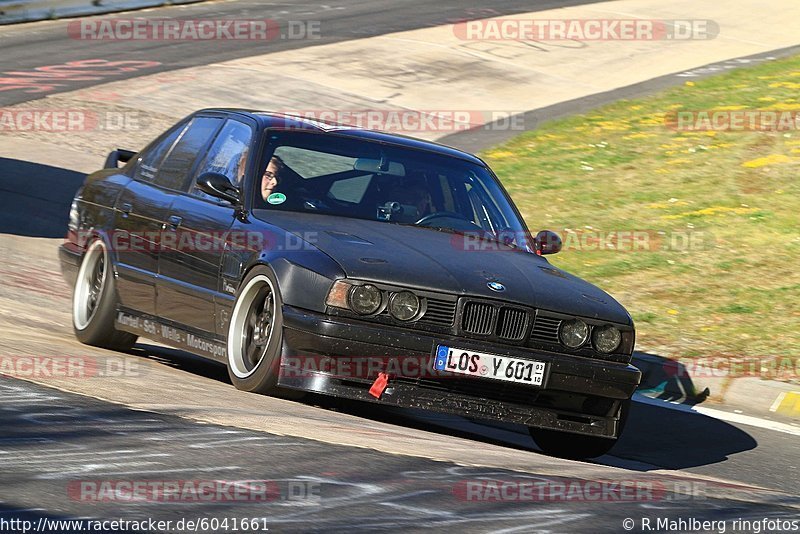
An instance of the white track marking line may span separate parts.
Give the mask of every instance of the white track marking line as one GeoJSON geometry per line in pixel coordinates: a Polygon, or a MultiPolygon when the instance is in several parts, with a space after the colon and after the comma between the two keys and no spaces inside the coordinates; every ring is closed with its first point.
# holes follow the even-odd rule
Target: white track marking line
{"type": "Polygon", "coordinates": [[[783,401],[786,395],[786,392],[781,392],[774,402],[770,408],[770,412],[776,412],[778,408],[783,401]]]}

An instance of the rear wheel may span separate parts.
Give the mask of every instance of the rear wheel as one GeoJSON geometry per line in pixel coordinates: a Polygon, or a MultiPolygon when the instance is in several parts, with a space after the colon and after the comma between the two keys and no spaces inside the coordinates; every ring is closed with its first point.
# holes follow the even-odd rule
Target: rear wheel
{"type": "MultiPolygon", "coordinates": [[[[533,427],[529,427],[529,432],[536,443],[545,453],[563,458],[574,459],[595,458],[608,453],[617,443],[617,439],[590,436],[533,427]]],[[[631,400],[621,402],[618,429],[618,438],[622,433],[627,420],[631,400]]]]}
{"type": "Polygon", "coordinates": [[[90,244],[80,266],[73,291],[73,330],[78,340],[86,344],[116,350],[127,350],[133,346],[137,338],[135,334],[116,330],[114,323],[117,305],[115,282],[107,248],[100,238],[90,244]]]}

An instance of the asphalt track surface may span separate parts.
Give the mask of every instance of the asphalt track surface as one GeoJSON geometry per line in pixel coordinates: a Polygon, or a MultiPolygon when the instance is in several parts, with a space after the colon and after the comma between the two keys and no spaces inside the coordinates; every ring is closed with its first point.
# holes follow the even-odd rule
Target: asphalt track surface
{"type": "MultiPolygon", "coordinates": [[[[431,433],[438,446],[473,441],[477,457],[442,461],[428,458],[447,456],[447,450],[421,450],[413,456],[383,452],[385,441],[403,439],[394,434],[368,436],[360,447],[294,436],[281,426],[264,431],[201,423],[154,409],[148,412],[0,375],[0,528],[4,519],[114,518],[177,520],[183,518],[263,518],[271,531],[420,530],[593,532],[622,530],[622,519],[634,517],[639,532],[641,517],[720,519],[750,519],[799,519],[797,489],[800,454],[796,436],[635,403],[628,429],[613,453],[595,462],[569,462],[541,455],[521,428],[478,424],[465,420],[362,406],[313,396],[296,405],[318,411],[320,418],[389,426],[401,434],[431,433]],[[270,502],[86,502],[70,490],[78,480],[267,480],[272,490],[270,502]],[[492,480],[562,484],[600,479],[651,481],[660,489],[655,498],[615,502],[565,499],[493,500],[464,499],[463,490],[468,482],[492,480]],[[506,470],[480,458],[481,451],[492,446],[506,447],[510,457],[527,459],[528,465],[506,470]]],[[[542,9],[585,2],[501,2],[488,6],[486,2],[339,2],[322,9],[318,4],[284,4],[265,10],[261,3],[233,1],[134,13],[136,17],[305,19],[324,21],[324,38],[316,42],[283,40],[267,43],[103,43],[101,55],[97,45],[68,38],[63,21],[1,28],[2,72],[25,72],[42,66],[96,58],[161,62],[155,69],[121,75],[130,76],[197,65],[276,50],[356,38],[474,18],[542,9]]],[[[68,290],[59,284],[52,240],[45,240],[42,253],[4,249],[0,347],[8,355],[33,338],[40,354],[57,354],[76,349],[67,318],[68,290]],[[32,275],[48,281],[45,290],[29,282],[32,275]],[[22,313],[7,304],[15,299],[22,313]]],[[[0,222],[5,233],[22,239],[59,236],[71,196],[84,177],[69,170],[16,160],[11,153],[0,159],[3,195],[0,222]],[[49,215],[32,219],[11,216],[10,198],[25,198],[26,211],[49,215]],[[31,175],[42,180],[34,191],[29,187],[31,175]]],[[[220,365],[143,341],[131,355],[179,370],[182,385],[219,391],[222,399],[235,393],[220,365]]],[[[9,105],[109,80],[70,81],[45,92],[0,91],[0,105],[9,105]]],[[[194,401],[190,394],[175,392],[186,403],[194,401]]],[[[270,401],[253,395],[253,406],[270,401]]]]}
{"type": "MultiPolygon", "coordinates": [[[[229,40],[199,41],[90,41],[71,38],[69,31],[70,20],[0,27],[0,44],[2,51],[0,62],[0,77],[19,78],[14,72],[28,72],[39,67],[100,58],[111,61],[158,61],[161,65],[115,76],[115,80],[290,49],[319,45],[468,20],[592,3],[586,0],[515,0],[488,2],[469,0],[445,0],[433,2],[425,0],[336,0],[323,4],[305,1],[269,3],[245,1],[214,1],[170,8],[163,8],[104,16],[100,18],[196,19],[269,19],[279,23],[283,37],[268,41],[229,40]],[[287,31],[287,21],[320,21],[319,39],[289,39],[287,31]]],[[[50,94],[95,85],[97,80],[66,82],[42,93],[23,90],[4,90],[0,83],[0,106],[12,105],[50,94]]],[[[231,80],[232,84],[246,86],[247,80],[231,80]]]]}
{"type": "MultiPolygon", "coordinates": [[[[474,467],[386,453],[216,425],[202,425],[180,418],[140,411],[23,382],[4,381],[0,383],[0,423],[5,430],[0,442],[0,454],[6,467],[0,475],[5,494],[13,487],[14,499],[0,506],[0,519],[12,517],[38,523],[41,517],[53,521],[76,518],[174,521],[208,518],[256,518],[272,531],[317,531],[324,532],[440,529],[444,530],[514,532],[586,532],[619,531],[624,519],[641,517],[644,511],[669,521],[697,517],[707,521],[760,520],[797,520],[797,510],[776,500],[774,504],[748,502],[722,484],[698,498],[672,491],[673,486],[663,479],[639,494],[640,499],[616,502],[547,500],[483,501],[489,490],[468,494],[468,484],[480,481],[556,486],[573,482],[567,471],[563,476],[546,476],[504,469],[474,467]],[[214,501],[200,503],[182,492],[142,501],[123,498],[111,502],[93,501],[103,494],[81,488],[80,482],[143,480],[158,483],[191,479],[251,482],[253,489],[232,500],[230,492],[216,493],[214,501]],[[268,491],[257,491],[257,481],[268,483],[268,491]]],[[[688,488],[687,479],[676,481],[676,488],[688,488]]]]}

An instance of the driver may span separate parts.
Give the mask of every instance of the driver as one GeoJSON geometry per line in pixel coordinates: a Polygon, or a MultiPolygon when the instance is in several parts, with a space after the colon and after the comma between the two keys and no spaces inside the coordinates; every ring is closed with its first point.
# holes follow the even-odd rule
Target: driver
{"type": "Polygon", "coordinates": [[[404,205],[416,207],[416,213],[406,213],[403,219],[412,218],[414,222],[432,213],[433,211],[432,198],[424,182],[415,180],[407,183],[402,186],[397,186],[393,191],[391,200],[397,201],[404,205]]]}
{"type": "Polygon", "coordinates": [[[433,211],[432,199],[429,190],[421,183],[417,183],[410,186],[408,190],[413,204],[417,209],[418,218],[422,218],[432,213],[433,211]]]}

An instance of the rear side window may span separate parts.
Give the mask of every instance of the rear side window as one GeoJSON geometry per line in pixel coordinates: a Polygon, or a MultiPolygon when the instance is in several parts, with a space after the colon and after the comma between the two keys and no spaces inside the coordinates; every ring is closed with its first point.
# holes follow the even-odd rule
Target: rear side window
{"type": "Polygon", "coordinates": [[[155,176],[162,161],[180,135],[186,129],[187,121],[177,125],[163,135],[147,148],[140,155],[134,176],[135,179],[147,182],[153,182],[155,176]]]}
{"type": "Polygon", "coordinates": [[[200,152],[209,142],[223,121],[221,118],[207,117],[195,117],[190,123],[161,164],[153,181],[157,185],[174,190],[184,191],[188,190],[191,169],[200,152]]]}

